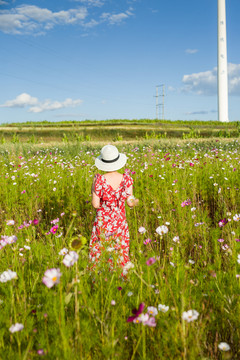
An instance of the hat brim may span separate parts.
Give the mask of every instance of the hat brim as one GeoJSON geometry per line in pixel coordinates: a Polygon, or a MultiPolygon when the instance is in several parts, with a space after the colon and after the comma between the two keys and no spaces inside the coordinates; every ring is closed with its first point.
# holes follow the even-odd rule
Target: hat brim
{"type": "Polygon", "coordinates": [[[125,154],[120,153],[119,156],[118,160],[117,160],[114,162],[110,163],[106,163],[102,161],[102,159],[101,155],[96,158],[95,161],[95,166],[100,170],[108,172],[113,171],[119,170],[120,169],[126,164],[127,158],[125,154]]]}

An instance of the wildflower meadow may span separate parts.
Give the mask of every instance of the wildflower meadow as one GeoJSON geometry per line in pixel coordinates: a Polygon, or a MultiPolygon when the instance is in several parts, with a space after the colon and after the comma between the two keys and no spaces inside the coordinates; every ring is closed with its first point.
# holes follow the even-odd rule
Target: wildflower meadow
{"type": "Polygon", "coordinates": [[[174,359],[206,360],[221,359],[240,359],[240,177],[239,173],[240,155],[240,144],[238,139],[215,139],[161,140],[151,142],[119,143],[117,148],[128,156],[128,162],[123,171],[131,175],[134,180],[134,196],[139,199],[139,205],[132,209],[126,207],[130,236],[130,261],[124,269],[109,269],[107,259],[115,256],[108,248],[113,239],[103,239],[104,256],[94,271],[89,270],[88,247],[95,215],[95,211],[91,204],[91,186],[94,175],[99,172],[94,166],[94,160],[102,145],[61,143],[48,145],[34,144],[5,144],[0,147],[1,186],[0,191],[0,360],[57,359],[115,359],[133,360],[174,359]]]}

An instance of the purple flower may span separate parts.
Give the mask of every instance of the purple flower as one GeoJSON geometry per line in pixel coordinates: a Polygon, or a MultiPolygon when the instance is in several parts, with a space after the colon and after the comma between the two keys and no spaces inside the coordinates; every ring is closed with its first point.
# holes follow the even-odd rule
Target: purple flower
{"type": "Polygon", "coordinates": [[[221,220],[218,222],[219,227],[224,227],[228,222],[229,221],[225,218],[221,220]]]}
{"type": "Polygon", "coordinates": [[[152,257],[150,258],[146,261],[147,266],[148,265],[149,266],[155,263],[156,261],[157,260],[153,257],[152,257]]]}
{"type": "Polygon", "coordinates": [[[132,313],[135,315],[133,316],[128,317],[127,322],[132,322],[143,312],[145,304],[144,303],[140,303],[139,307],[138,309],[134,309],[133,308],[132,313]]]}

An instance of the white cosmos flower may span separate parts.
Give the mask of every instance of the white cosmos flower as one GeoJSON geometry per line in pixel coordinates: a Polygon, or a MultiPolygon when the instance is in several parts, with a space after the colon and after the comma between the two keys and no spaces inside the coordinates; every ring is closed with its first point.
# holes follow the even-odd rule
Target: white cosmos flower
{"type": "Polygon", "coordinates": [[[16,242],[17,241],[17,237],[14,235],[10,236],[6,236],[6,239],[5,239],[8,244],[11,244],[16,242]]]}
{"type": "Polygon", "coordinates": [[[15,223],[15,221],[13,220],[8,220],[7,219],[6,224],[10,226],[10,225],[14,225],[15,223]]]}
{"type": "Polygon", "coordinates": [[[240,265],[240,254],[238,254],[238,258],[237,261],[240,265]]]}
{"type": "Polygon", "coordinates": [[[48,288],[52,288],[54,285],[59,283],[60,282],[60,278],[62,274],[61,275],[60,269],[58,269],[52,268],[54,269],[49,269],[45,271],[44,276],[42,280],[42,281],[48,288]]]}
{"type": "Polygon", "coordinates": [[[223,351],[229,351],[230,349],[229,343],[228,345],[226,342],[221,342],[218,346],[219,349],[223,351]]]}
{"type": "Polygon", "coordinates": [[[138,231],[140,234],[144,234],[147,230],[142,226],[140,227],[139,227],[138,231]]]}
{"type": "Polygon", "coordinates": [[[158,313],[158,311],[156,307],[150,306],[151,307],[147,307],[147,311],[149,315],[156,316],[158,313]]]}
{"type": "Polygon", "coordinates": [[[183,312],[182,317],[182,319],[188,321],[186,322],[190,322],[196,320],[197,320],[197,319],[199,315],[199,313],[195,310],[190,310],[186,312],[183,312]]]}
{"type": "Polygon", "coordinates": [[[69,254],[66,254],[63,260],[63,264],[68,267],[74,266],[72,265],[78,260],[79,256],[75,251],[70,251],[69,254]]]}
{"type": "Polygon", "coordinates": [[[66,255],[68,253],[68,249],[67,248],[63,248],[63,250],[62,248],[58,254],[61,255],[66,255]]]}
{"type": "Polygon", "coordinates": [[[240,214],[237,214],[233,216],[233,220],[237,222],[240,220],[240,214]]]}
{"type": "Polygon", "coordinates": [[[179,236],[175,236],[173,239],[174,242],[179,242],[179,236]]]}
{"type": "Polygon", "coordinates": [[[2,282],[3,283],[11,280],[17,278],[17,273],[12,271],[9,268],[8,270],[3,272],[0,276],[0,282],[2,282]]]}
{"type": "Polygon", "coordinates": [[[158,306],[158,310],[164,313],[165,313],[169,310],[169,306],[163,305],[164,304],[159,304],[158,306]]]}
{"type": "Polygon", "coordinates": [[[168,227],[164,225],[157,227],[156,232],[156,233],[160,235],[164,235],[164,234],[168,233],[168,227]]]}
{"type": "Polygon", "coordinates": [[[9,328],[10,333],[11,332],[12,333],[20,331],[24,328],[24,325],[19,323],[17,323],[13,325],[9,328]]]}
{"type": "Polygon", "coordinates": [[[191,264],[194,264],[196,262],[190,259],[189,260],[188,262],[191,264]]]}

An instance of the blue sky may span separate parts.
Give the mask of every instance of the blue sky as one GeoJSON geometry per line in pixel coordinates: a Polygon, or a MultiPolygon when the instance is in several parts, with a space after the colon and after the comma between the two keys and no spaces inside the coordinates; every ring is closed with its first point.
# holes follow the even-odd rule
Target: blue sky
{"type": "MultiPolygon", "coordinates": [[[[0,62],[0,123],[47,120],[51,121],[97,119],[129,119],[156,118],[156,85],[165,84],[164,109],[165,119],[178,120],[217,120],[217,0],[167,0],[44,0],[38,1],[0,0],[0,62]]],[[[239,106],[240,88],[240,0],[226,0],[229,86],[229,120],[240,120],[239,106]]],[[[160,118],[162,114],[162,105],[159,109],[160,118]]],[[[162,94],[161,86],[158,95],[162,94]]],[[[163,102],[160,95],[159,103],[163,102]]]]}

